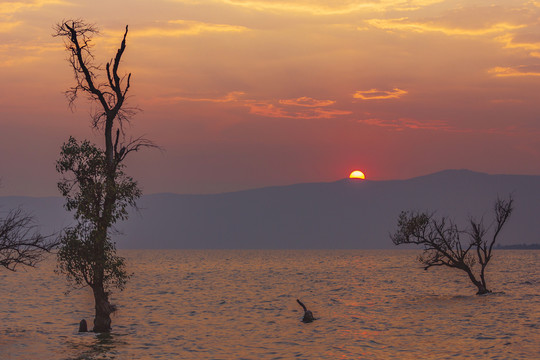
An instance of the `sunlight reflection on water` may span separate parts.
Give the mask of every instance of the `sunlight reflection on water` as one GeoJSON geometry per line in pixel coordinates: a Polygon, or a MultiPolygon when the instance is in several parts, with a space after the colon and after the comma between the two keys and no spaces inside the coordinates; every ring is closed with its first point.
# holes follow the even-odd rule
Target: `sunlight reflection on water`
{"type": "Polygon", "coordinates": [[[134,274],[125,291],[113,293],[112,300],[120,309],[113,318],[113,332],[109,334],[77,333],[78,323],[84,317],[91,323],[93,304],[89,289],[77,290],[66,296],[64,279],[54,273],[54,257],[40,265],[39,269],[22,270],[16,273],[0,272],[0,317],[0,359],[356,359],[444,359],[448,358],[517,359],[535,359],[540,351],[540,277],[538,265],[539,251],[497,251],[488,273],[489,283],[496,292],[487,296],[474,296],[475,289],[461,273],[447,269],[422,270],[415,262],[416,251],[407,250],[355,250],[351,251],[259,250],[130,250],[121,252],[128,260],[129,268],[134,274]],[[301,322],[302,312],[295,299],[301,298],[319,319],[309,325],[301,322]]]}

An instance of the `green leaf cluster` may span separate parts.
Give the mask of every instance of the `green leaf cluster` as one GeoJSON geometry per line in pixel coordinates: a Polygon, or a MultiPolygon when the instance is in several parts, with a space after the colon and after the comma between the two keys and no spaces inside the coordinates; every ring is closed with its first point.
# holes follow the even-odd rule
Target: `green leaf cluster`
{"type": "Polygon", "coordinates": [[[122,290],[130,276],[126,269],[125,259],[116,254],[115,244],[109,238],[104,244],[102,255],[96,251],[96,232],[90,222],[82,222],[73,227],[65,229],[64,233],[62,237],[58,253],[58,271],[66,275],[67,280],[72,286],[76,288],[88,286],[92,287],[97,284],[101,276],[101,270],[95,271],[98,269],[103,269],[103,277],[102,282],[105,287],[115,287],[122,290]]]}
{"type": "Polygon", "coordinates": [[[79,142],[71,136],[68,141],[63,144],[60,157],[56,165],[56,170],[64,176],[58,184],[59,190],[66,199],[65,207],[69,211],[73,211],[77,224],[65,229],[61,237],[58,255],[58,270],[65,275],[75,286],[111,286],[123,289],[128,278],[124,259],[116,254],[116,248],[110,237],[111,228],[117,221],[127,219],[129,207],[136,207],[136,201],[141,195],[141,191],[134,180],[123,172],[123,164],[113,163],[111,178],[111,166],[107,163],[104,151],[88,141],[79,142]]]}

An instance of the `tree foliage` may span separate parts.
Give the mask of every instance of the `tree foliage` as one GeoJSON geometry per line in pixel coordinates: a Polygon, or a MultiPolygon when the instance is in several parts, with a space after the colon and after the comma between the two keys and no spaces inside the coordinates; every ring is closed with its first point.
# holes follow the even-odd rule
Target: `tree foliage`
{"type": "Polygon", "coordinates": [[[45,236],[39,233],[34,218],[20,209],[10,210],[5,218],[0,219],[0,265],[9,270],[15,271],[18,265],[34,267],[37,263],[43,259],[44,253],[49,252],[58,244],[52,236],[45,236]]]}
{"type": "MultiPolygon", "coordinates": [[[[103,217],[103,210],[105,206],[107,174],[107,164],[104,152],[88,141],[77,142],[76,138],[70,137],[68,141],[62,146],[60,159],[57,161],[56,170],[65,177],[58,184],[59,190],[66,199],[66,210],[75,212],[75,218],[79,220],[91,220],[103,217]]],[[[110,224],[127,219],[129,207],[136,207],[136,201],[142,194],[133,178],[124,173],[125,164],[119,163],[114,167],[113,180],[114,186],[112,190],[115,200],[115,205],[110,215],[110,224]]]]}
{"type": "Polygon", "coordinates": [[[390,237],[395,245],[406,244],[414,244],[423,246],[423,253],[417,258],[426,270],[435,266],[444,266],[459,269],[466,272],[472,282],[478,289],[478,294],[484,294],[490,292],[487,288],[485,270],[493,255],[493,247],[503,227],[509,218],[513,210],[513,200],[511,196],[507,199],[497,199],[494,206],[495,219],[486,227],[483,217],[479,220],[470,217],[469,222],[469,228],[461,230],[452,220],[446,217],[436,218],[434,213],[407,211],[401,212],[398,219],[398,230],[390,237]]]}
{"type": "MultiPolygon", "coordinates": [[[[69,141],[62,146],[61,156],[57,163],[57,171],[65,177],[58,183],[59,190],[66,199],[65,209],[74,212],[77,223],[74,227],[66,228],[61,238],[60,249],[58,253],[59,265],[59,270],[67,275],[68,279],[78,286],[97,286],[101,280],[105,287],[115,286],[122,289],[128,278],[124,259],[116,255],[116,249],[110,238],[109,233],[101,251],[96,251],[99,241],[98,227],[103,214],[107,178],[104,176],[105,158],[103,151],[87,141],[78,142],[71,136],[69,141]]],[[[128,207],[136,207],[136,200],[141,196],[141,192],[134,180],[123,172],[124,164],[119,164],[116,168],[114,179],[116,204],[108,221],[109,228],[117,221],[126,219],[128,214],[128,207]]]]}

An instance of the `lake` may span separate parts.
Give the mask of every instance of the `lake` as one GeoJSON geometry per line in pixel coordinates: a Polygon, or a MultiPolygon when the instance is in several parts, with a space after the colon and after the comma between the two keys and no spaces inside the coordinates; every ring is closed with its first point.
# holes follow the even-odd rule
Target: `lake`
{"type": "Polygon", "coordinates": [[[66,295],[67,286],[63,276],[55,274],[55,257],[50,257],[35,269],[21,269],[15,273],[0,269],[0,359],[313,359],[532,359],[540,357],[540,251],[497,250],[487,270],[488,286],[495,292],[485,296],[475,296],[476,289],[462,271],[445,268],[433,268],[425,272],[416,261],[418,251],[412,250],[121,250],[133,275],[123,292],[114,291],[110,301],[119,307],[112,319],[112,334],[77,333],[79,321],[85,317],[91,326],[93,315],[93,302],[89,288],[76,290],[66,295]],[[296,302],[297,298],[302,300],[318,319],[308,325],[301,322],[303,311],[296,302]]]}

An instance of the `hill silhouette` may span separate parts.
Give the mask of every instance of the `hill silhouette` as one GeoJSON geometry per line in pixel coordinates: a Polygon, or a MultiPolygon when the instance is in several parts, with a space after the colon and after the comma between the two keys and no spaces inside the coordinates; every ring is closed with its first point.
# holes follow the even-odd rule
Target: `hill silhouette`
{"type": "MultiPolygon", "coordinates": [[[[493,205],[497,196],[504,197],[511,193],[515,199],[515,210],[501,237],[501,244],[533,243],[540,241],[540,176],[518,175],[491,175],[465,170],[446,170],[441,172],[405,180],[378,181],[345,179],[327,183],[310,183],[263,188],[229,193],[206,195],[157,194],[143,196],[139,203],[140,212],[133,212],[129,220],[117,227],[123,234],[115,237],[120,248],[262,248],[269,249],[308,248],[312,249],[385,248],[393,247],[388,235],[395,229],[397,218],[401,210],[431,210],[440,215],[448,215],[464,227],[469,216],[491,218],[493,205]]],[[[63,211],[61,198],[2,197],[0,201],[2,210],[20,205],[33,212],[47,230],[57,230],[71,221],[70,216],[63,211]]]]}

